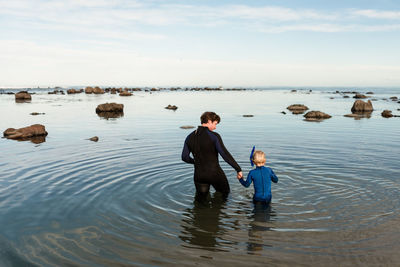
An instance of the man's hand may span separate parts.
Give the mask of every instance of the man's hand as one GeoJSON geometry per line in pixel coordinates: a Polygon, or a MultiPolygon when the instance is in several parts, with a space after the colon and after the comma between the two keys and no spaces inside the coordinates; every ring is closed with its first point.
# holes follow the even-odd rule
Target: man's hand
{"type": "Polygon", "coordinates": [[[239,179],[243,178],[243,175],[241,171],[237,173],[237,179],[239,179]]]}

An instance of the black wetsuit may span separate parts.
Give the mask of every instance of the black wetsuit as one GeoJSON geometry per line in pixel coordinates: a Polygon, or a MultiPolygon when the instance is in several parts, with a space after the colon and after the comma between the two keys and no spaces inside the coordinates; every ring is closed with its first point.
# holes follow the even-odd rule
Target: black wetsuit
{"type": "Polygon", "coordinates": [[[196,192],[199,194],[208,194],[210,185],[212,185],[216,191],[220,192],[226,196],[229,194],[230,190],[229,184],[224,172],[219,165],[218,154],[219,153],[225,161],[233,167],[238,172],[242,171],[240,167],[225,147],[219,134],[211,131],[206,127],[200,126],[194,131],[188,135],[184,143],[182,154],[182,160],[186,162],[194,165],[194,180],[196,188],[196,192]],[[195,158],[190,157],[190,152],[195,158]]]}

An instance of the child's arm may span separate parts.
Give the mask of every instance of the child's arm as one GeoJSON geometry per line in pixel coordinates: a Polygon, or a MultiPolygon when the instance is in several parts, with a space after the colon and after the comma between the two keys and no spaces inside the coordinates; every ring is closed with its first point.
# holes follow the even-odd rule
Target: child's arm
{"type": "Polygon", "coordinates": [[[275,174],[272,169],[270,169],[271,173],[271,178],[272,182],[277,183],[278,182],[278,178],[275,174]]]}
{"type": "Polygon", "coordinates": [[[246,181],[245,182],[243,178],[238,179],[240,180],[239,181],[243,186],[248,187],[249,187],[252,182],[253,179],[250,171],[247,177],[246,181]]]}

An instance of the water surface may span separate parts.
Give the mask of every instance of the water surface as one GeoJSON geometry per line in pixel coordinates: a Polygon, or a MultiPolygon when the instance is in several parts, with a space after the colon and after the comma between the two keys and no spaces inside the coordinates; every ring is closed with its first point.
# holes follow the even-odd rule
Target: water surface
{"type": "Polygon", "coordinates": [[[373,105],[375,110],[370,117],[359,120],[342,116],[349,113],[354,100],[326,90],[300,90],[293,92],[286,90],[215,91],[135,92],[131,98],[115,95],[49,95],[41,90],[37,92],[30,103],[16,103],[13,95],[0,95],[0,130],[23,127],[36,123],[44,124],[49,134],[43,143],[0,139],[0,266],[36,265],[41,266],[104,266],[215,265],[219,264],[264,266],[268,264],[279,265],[400,265],[399,170],[398,166],[400,118],[383,119],[380,114],[386,108],[400,115],[400,104],[386,99],[391,96],[400,96],[400,90],[375,90],[373,105]],[[249,153],[253,145],[267,153],[267,163],[279,177],[279,183],[272,186],[273,201],[270,209],[260,209],[251,203],[253,188],[243,188],[235,177],[235,171],[225,163],[220,163],[228,176],[232,192],[227,202],[212,191],[208,203],[201,204],[194,201],[193,166],[181,162],[180,155],[184,139],[192,131],[179,128],[183,125],[198,126],[200,114],[207,109],[216,112],[223,118],[216,131],[222,135],[225,145],[242,167],[245,175],[250,171],[249,153]],[[285,107],[297,103],[305,104],[311,109],[329,113],[333,118],[317,123],[304,121],[302,115],[292,115],[285,107]],[[107,102],[124,103],[123,117],[104,119],[95,113],[96,105],[107,102]],[[178,105],[177,111],[163,109],[169,104],[178,105]],[[99,137],[98,143],[86,140],[95,135],[99,137]],[[30,112],[43,112],[45,115],[31,116],[30,112]],[[242,117],[248,113],[255,117],[242,117]]]}

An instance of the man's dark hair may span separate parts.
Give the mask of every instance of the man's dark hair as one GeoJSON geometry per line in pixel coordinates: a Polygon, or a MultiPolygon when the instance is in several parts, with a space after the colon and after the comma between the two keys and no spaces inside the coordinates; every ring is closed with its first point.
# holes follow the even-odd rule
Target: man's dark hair
{"type": "Polygon", "coordinates": [[[216,122],[220,123],[220,119],[219,115],[218,115],[214,112],[204,112],[201,116],[200,118],[201,120],[202,125],[203,123],[207,123],[209,119],[211,122],[218,121],[216,122]]]}

